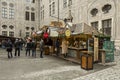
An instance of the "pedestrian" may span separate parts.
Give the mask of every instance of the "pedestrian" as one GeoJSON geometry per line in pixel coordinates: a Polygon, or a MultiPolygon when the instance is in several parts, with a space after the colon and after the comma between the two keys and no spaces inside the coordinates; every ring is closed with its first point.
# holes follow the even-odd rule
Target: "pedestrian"
{"type": "Polygon", "coordinates": [[[24,50],[22,49],[23,47],[23,40],[22,39],[18,40],[20,41],[20,50],[24,50]]]}
{"type": "Polygon", "coordinates": [[[56,55],[59,56],[60,46],[60,42],[58,38],[55,42],[55,47],[56,55]]]}
{"type": "Polygon", "coordinates": [[[43,58],[43,54],[44,48],[44,42],[42,38],[41,37],[40,44],[40,58],[43,58]]]}
{"type": "Polygon", "coordinates": [[[20,43],[19,39],[16,39],[14,46],[15,46],[15,56],[18,56],[16,55],[20,56],[20,43]]]}
{"type": "Polygon", "coordinates": [[[28,52],[30,57],[31,44],[32,40],[30,40],[28,39],[26,43],[26,57],[28,52]]]}
{"type": "Polygon", "coordinates": [[[52,55],[53,51],[53,40],[50,38],[49,37],[48,43],[50,55],[52,55]]]}
{"type": "Polygon", "coordinates": [[[35,41],[33,39],[31,45],[32,53],[32,57],[36,57],[36,49],[37,45],[35,41]]]}
{"type": "Polygon", "coordinates": [[[62,54],[64,57],[65,59],[67,57],[68,49],[68,41],[65,39],[63,39],[62,42],[62,54]]]}
{"type": "Polygon", "coordinates": [[[6,43],[6,47],[8,54],[8,58],[12,58],[13,57],[12,52],[12,48],[13,48],[11,40],[8,40],[7,45],[6,43]]]}

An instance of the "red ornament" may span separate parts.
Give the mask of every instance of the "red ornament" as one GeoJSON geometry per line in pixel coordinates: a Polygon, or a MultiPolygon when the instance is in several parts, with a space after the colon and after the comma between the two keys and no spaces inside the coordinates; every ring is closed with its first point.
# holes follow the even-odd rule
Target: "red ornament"
{"type": "Polygon", "coordinates": [[[48,38],[49,34],[48,36],[48,33],[45,33],[43,34],[44,38],[48,38]]]}

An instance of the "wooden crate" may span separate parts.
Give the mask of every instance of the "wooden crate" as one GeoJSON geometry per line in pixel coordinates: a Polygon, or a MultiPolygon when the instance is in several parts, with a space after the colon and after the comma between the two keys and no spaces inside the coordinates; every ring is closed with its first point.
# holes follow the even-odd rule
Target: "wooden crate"
{"type": "Polygon", "coordinates": [[[45,55],[49,55],[49,51],[50,53],[49,48],[50,47],[45,47],[44,53],[45,55]]]}
{"type": "Polygon", "coordinates": [[[81,57],[81,68],[86,70],[90,70],[93,69],[93,56],[88,54],[83,54],[81,57]]]}

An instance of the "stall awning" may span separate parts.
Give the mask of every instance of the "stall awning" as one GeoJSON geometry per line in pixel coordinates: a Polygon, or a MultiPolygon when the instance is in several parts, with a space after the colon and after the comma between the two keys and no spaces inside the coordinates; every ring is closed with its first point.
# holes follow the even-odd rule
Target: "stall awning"
{"type": "Polygon", "coordinates": [[[42,34],[43,31],[42,30],[40,31],[35,32],[38,34],[42,34]]]}

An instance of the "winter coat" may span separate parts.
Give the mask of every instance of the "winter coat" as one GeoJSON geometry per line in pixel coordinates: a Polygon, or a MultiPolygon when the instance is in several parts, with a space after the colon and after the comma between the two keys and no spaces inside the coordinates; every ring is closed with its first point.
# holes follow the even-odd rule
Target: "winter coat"
{"type": "Polygon", "coordinates": [[[40,42],[40,51],[43,51],[44,49],[44,41],[42,39],[40,42]]]}
{"type": "Polygon", "coordinates": [[[11,42],[7,42],[6,47],[6,51],[11,52],[12,51],[12,47],[13,47],[11,42]]]}

